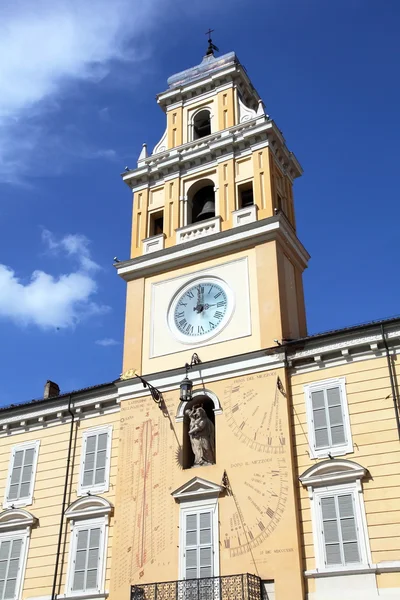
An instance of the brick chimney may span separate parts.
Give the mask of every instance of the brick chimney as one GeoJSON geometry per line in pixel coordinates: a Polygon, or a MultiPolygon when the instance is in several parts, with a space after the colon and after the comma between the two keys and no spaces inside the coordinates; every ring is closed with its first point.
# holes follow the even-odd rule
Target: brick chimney
{"type": "Polygon", "coordinates": [[[60,389],[57,383],[53,382],[54,381],[47,380],[47,381],[44,388],[44,399],[46,399],[50,397],[57,396],[60,394],[60,389]]]}

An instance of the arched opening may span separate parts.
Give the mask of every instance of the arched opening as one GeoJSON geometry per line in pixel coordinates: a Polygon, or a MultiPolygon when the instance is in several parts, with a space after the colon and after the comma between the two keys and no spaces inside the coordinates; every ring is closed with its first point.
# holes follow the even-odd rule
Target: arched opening
{"type": "Polygon", "coordinates": [[[183,468],[188,469],[194,467],[216,463],[215,430],[215,416],[214,412],[215,406],[213,400],[206,395],[202,396],[197,395],[194,399],[187,403],[184,410],[183,427],[183,468]],[[190,432],[196,432],[198,429],[198,434],[191,435],[190,432]]]}
{"type": "Polygon", "coordinates": [[[208,178],[203,180],[199,181],[191,187],[189,192],[188,213],[188,224],[193,224],[215,217],[215,199],[214,182],[208,178]]]}
{"type": "Polygon", "coordinates": [[[193,121],[193,140],[202,138],[211,134],[211,118],[210,111],[206,109],[200,111],[194,116],[193,121]]]}

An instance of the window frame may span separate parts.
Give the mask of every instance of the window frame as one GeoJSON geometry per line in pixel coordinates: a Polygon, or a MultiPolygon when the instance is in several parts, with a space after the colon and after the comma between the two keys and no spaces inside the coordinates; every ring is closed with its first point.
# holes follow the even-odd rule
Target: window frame
{"type": "Polygon", "coordinates": [[[309,446],[311,458],[325,458],[329,456],[342,456],[354,451],[353,445],[346,390],[346,381],[345,377],[339,377],[313,382],[304,386],[304,391],[306,408],[309,446]],[[341,398],[344,432],[346,440],[343,444],[317,449],[316,444],[311,393],[317,391],[325,391],[328,387],[339,386],[341,398]]]}
{"type": "Polygon", "coordinates": [[[212,546],[212,554],[213,552],[212,562],[213,570],[212,577],[219,577],[219,533],[218,526],[219,520],[218,515],[219,511],[218,503],[218,499],[211,499],[207,499],[190,501],[185,501],[180,503],[180,517],[179,556],[179,580],[186,580],[186,563],[185,559],[186,539],[186,514],[198,514],[202,512],[211,511],[212,546]]]}
{"type": "Polygon", "coordinates": [[[95,494],[109,492],[109,486],[111,462],[112,436],[113,427],[110,423],[110,425],[98,426],[87,429],[82,433],[82,443],[80,464],[78,488],[77,493],[78,496],[84,496],[89,492],[95,494]],[[90,435],[99,435],[106,432],[108,436],[107,441],[105,472],[105,481],[100,484],[95,484],[88,486],[83,486],[84,467],[86,452],[87,440],[90,435]]]}
{"type": "Polygon", "coordinates": [[[102,516],[83,519],[77,519],[71,518],[70,544],[68,562],[66,584],[66,597],[89,597],[96,596],[100,594],[105,594],[105,582],[108,542],[109,518],[108,513],[102,516]],[[97,588],[85,591],[79,590],[73,590],[74,572],[74,561],[76,557],[78,532],[89,527],[95,527],[100,526],[101,530],[99,549],[100,562],[97,577],[97,588]]]}
{"type": "Polygon", "coordinates": [[[20,568],[16,579],[15,592],[13,600],[18,600],[22,599],[23,585],[25,578],[26,567],[30,540],[30,527],[26,527],[25,529],[17,529],[14,531],[4,531],[0,532],[0,542],[22,539],[22,545],[20,559],[20,568]]]}
{"type": "Polygon", "coordinates": [[[8,469],[7,480],[3,503],[3,508],[13,508],[11,507],[19,508],[29,506],[33,504],[33,498],[36,476],[39,450],[40,444],[40,440],[35,440],[33,441],[25,442],[12,446],[8,469]],[[8,500],[15,456],[16,452],[22,450],[27,450],[32,448],[35,450],[32,468],[32,478],[30,484],[29,495],[23,498],[12,500],[8,500]]]}
{"type": "Polygon", "coordinates": [[[327,573],[339,571],[355,571],[370,568],[372,564],[372,560],[367,527],[367,523],[361,481],[358,479],[357,481],[344,483],[335,485],[329,485],[316,488],[309,488],[311,507],[311,514],[316,568],[318,572],[323,572],[327,573]],[[352,495],[354,503],[354,514],[357,532],[357,538],[360,556],[360,562],[346,565],[333,565],[327,566],[325,562],[325,543],[323,531],[323,527],[322,510],[320,502],[322,498],[327,497],[338,496],[340,495],[352,495]]]}

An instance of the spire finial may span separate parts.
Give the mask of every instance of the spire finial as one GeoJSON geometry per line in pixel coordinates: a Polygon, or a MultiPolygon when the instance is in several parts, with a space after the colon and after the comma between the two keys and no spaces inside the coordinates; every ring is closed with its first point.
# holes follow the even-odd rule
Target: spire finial
{"type": "Polygon", "coordinates": [[[219,48],[215,45],[214,45],[212,41],[211,34],[214,30],[210,29],[204,34],[208,36],[208,46],[206,54],[206,56],[214,56],[214,51],[219,51],[219,48]]]}

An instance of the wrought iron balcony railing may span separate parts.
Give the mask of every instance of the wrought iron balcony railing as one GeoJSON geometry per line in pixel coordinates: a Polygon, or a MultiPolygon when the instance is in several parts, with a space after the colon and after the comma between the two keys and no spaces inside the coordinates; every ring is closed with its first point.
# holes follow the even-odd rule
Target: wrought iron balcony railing
{"type": "Polygon", "coordinates": [[[262,600],[262,592],[261,581],[259,577],[247,573],[243,574],[217,577],[171,581],[158,583],[134,585],[131,588],[131,600],[262,600]]]}

